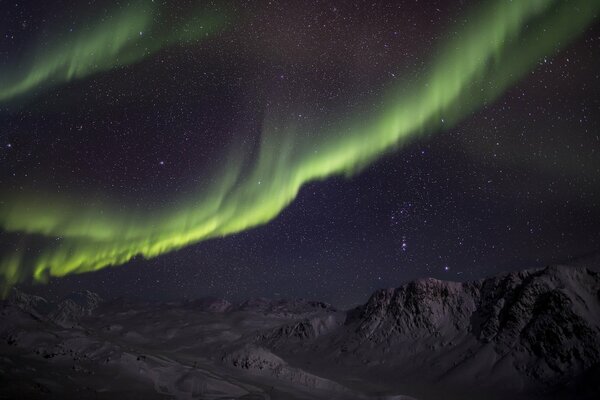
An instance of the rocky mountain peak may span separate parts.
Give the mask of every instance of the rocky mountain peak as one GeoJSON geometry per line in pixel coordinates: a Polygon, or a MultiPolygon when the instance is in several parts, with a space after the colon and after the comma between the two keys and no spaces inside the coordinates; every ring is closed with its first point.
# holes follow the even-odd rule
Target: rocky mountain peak
{"type": "Polygon", "coordinates": [[[85,310],[90,312],[98,307],[103,300],[97,293],[86,290],[81,291],[73,292],[64,299],[66,300],[70,300],[85,310]]]}
{"type": "Polygon", "coordinates": [[[102,303],[102,299],[97,293],[87,290],[72,293],[64,298],[48,315],[48,319],[61,326],[66,327],[76,326],[81,318],[87,316],[91,315],[94,310],[102,303]]]}
{"type": "Polygon", "coordinates": [[[6,300],[7,303],[17,307],[26,312],[39,316],[47,314],[54,306],[44,298],[40,296],[33,295],[25,293],[15,287],[14,286],[6,300]]]}
{"type": "Polygon", "coordinates": [[[451,343],[459,336],[472,335],[482,347],[490,343],[498,357],[512,356],[517,369],[542,380],[551,380],[566,372],[571,376],[600,362],[600,274],[582,267],[552,266],[546,268],[509,273],[475,282],[463,283],[424,279],[408,283],[397,288],[380,290],[374,293],[366,304],[349,312],[345,324],[352,332],[347,342],[359,347],[365,344],[387,346],[434,337],[441,343],[451,343]]]}

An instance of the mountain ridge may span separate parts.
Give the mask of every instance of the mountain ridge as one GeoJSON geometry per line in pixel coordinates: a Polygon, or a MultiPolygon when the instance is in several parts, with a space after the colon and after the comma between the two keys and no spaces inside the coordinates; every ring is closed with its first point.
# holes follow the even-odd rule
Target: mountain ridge
{"type": "MultiPolygon", "coordinates": [[[[127,393],[131,381],[152,398],[154,386],[176,398],[208,396],[210,387],[196,382],[212,382],[215,397],[293,399],[422,399],[504,399],[547,399],[596,398],[600,391],[596,378],[600,370],[600,274],[582,265],[558,265],[501,274],[469,282],[454,282],[425,277],[393,288],[376,290],[362,305],[343,312],[324,302],[300,299],[274,300],[259,298],[236,303],[213,297],[189,301],[154,304],[122,300],[104,301],[95,293],[83,290],[69,295],[57,303],[16,290],[1,305],[0,346],[5,357],[0,357],[0,370],[11,371],[13,379],[0,384],[11,393],[27,392],[32,398],[44,398],[48,391],[65,398],[80,398],[60,390],[61,385],[74,385],[76,381],[63,382],[64,375],[75,374],[88,383],[91,376],[112,376],[120,382],[111,389],[114,393],[127,393]],[[45,379],[39,382],[27,370],[38,367],[45,379]]],[[[104,398],[103,392],[94,389],[94,396],[104,398]]],[[[104,388],[105,381],[97,381],[98,388],[104,388]]]]}

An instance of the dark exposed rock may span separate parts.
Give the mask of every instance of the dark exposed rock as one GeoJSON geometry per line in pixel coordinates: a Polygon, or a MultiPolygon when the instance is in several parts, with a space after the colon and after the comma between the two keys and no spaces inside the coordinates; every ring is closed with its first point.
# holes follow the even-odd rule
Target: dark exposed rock
{"type": "Polygon", "coordinates": [[[314,339],[333,331],[341,325],[341,318],[334,314],[327,315],[304,319],[287,324],[258,335],[258,340],[265,343],[272,347],[286,346],[291,341],[302,341],[314,339]]]}
{"type": "Polygon", "coordinates": [[[469,283],[446,282],[433,279],[418,280],[394,289],[379,290],[373,294],[366,304],[349,312],[345,324],[352,332],[343,342],[343,346],[361,349],[365,344],[390,346],[426,338],[436,337],[440,343],[452,344],[453,338],[462,333],[472,335],[482,344],[491,343],[499,358],[509,355],[514,359],[515,368],[541,381],[550,382],[577,375],[600,363],[600,275],[583,267],[553,266],[538,270],[527,270],[469,283]]]}
{"type": "Polygon", "coordinates": [[[52,304],[42,297],[25,293],[16,288],[12,288],[10,293],[6,300],[6,303],[17,307],[24,311],[25,311],[37,316],[41,316],[45,315],[51,311],[53,307],[52,304]]]}
{"type": "Polygon", "coordinates": [[[56,308],[51,311],[48,316],[49,320],[63,327],[71,327],[77,325],[78,321],[83,317],[91,315],[93,311],[101,304],[102,300],[99,295],[87,290],[85,291],[77,292],[73,293],[57,304],[56,308]]]}
{"type": "Polygon", "coordinates": [[[311,301],[303,299],[295,299],[289,300],[285,299],[279,300],[272,300],[264,298],[255,298],[243,302],[234,308],[235,310],[242,311],[257,312],[265,314],[270,314],[284,316],[290,316],[295,315],[320,313],[324,311],[331,312],[336,312],[335,308],[329,304],[318,301],[311,301]]]}

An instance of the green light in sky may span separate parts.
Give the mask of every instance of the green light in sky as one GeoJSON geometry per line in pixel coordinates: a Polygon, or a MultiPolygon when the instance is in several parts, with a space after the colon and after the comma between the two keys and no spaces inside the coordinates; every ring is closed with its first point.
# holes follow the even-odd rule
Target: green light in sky
{"type": "Polygon", "coordinates": [[[184,43],[200,39],[218,30],[224,23],[224,16],[208,13],[202,17],[192,15],[182,22],[164,27],[157,23],[159,11],[154,2],[138,2],[106,16],[100,21],[88,27],[84,25],[78,32],[60,35],[50,39],[53,43],[41,45],[33,54],[29,63],[21,63],[13,70],[0,71],[0,102],[5,102],[17,96],[26,94],[46,86],[59,84],[86,77],[92,74],[131,64],[141,60],[166,47],[179,43],[184,43]]]}
{"type": "MultiPolygon", "coordinates": [[[[294,129],[284,129],[274,117],[265,124],[259,152],[250,167],[241,168],[249,156],[243,152],[233,152],[226,168],[215,172],[214,186],[204,188],[197,197],[175,200],[171,205],[151,213],[133,210],[125,212],[105,204],[74,202],[59,197],[10,194],[0,206],[0,226],[6,231],[49,237],[48,244],[35,254],[11,253],[0,262],[0,272],[7,287],[31,276],[42,281],[49,275],[56,276],[86,272],[124,263],[137,255],[149,258],[207,239],[225,236],[267,223],[293,201],[304,184],[336,175],[349,176],[385,154],[422,135],[453,124],[493,100],[534,67],[541,57],[551,55],[570,42],[592,22],[600,7],[600,2],[585,0],[528,0],[518,1],[496,0],[467,16],[468,23],[444,43],[421,78],[403,87],[392,87],[383,98],[384,107],[379,110],[365,110],[361,118],[349,118],[344,121],[328,121],[317,135],[298,135],[294,129]]],[[[146,27],[148,22],[145,15],[129,16],[132,27],[124,28],[115,44],[102,41],[101,26],[89,38],[112,57],[99,69],[106,69],[124,61],[117,57],[122,49],[131,47],[128,37],[146,27]]],[[[72,65],[78,52],[88,54],[80,47],[50,63],[59,66],[63,77],[84,76],[98,68],[89,69],[90,60],[72,65]]],[[[52,67],[49,72],[44,68],[24,80],[32,83],[19,85],[22,89],[9,89],[14,93],[27,90],[55,72],[58,68],[52,67]]],[[[144,55],[138,52],[133,59],[144,55]]]]}

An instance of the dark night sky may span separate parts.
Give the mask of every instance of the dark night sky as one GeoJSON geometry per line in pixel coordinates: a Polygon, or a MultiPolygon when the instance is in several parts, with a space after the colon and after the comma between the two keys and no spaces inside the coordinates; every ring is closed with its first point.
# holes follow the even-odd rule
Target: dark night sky
{"type": "MultiPolygon", "coordinates": [[[[600,29],[597,22],[559,55],[540,59],[536,68],[495,102],[473,112],[455,126],[419,139],[394,153],[383,157],[352,178],[336,177],[304,186],[296,200],[269,224],[220,239],[211,239],[147,261],[139,258],[119,267],[52,280],[48,285],[25,289],[56,296],[85,287],[106,297],[129,296],[158,300],[213,295],[235,300],[257,296],[314,298],[345,306],[364,301],[373,290],[426,276],[456,280],[478,279],[501,271],[522,269],[573,258],[600,250],[600,29]]],[[[201,183],[232,141],[255,147],[268,109],[284,109],[298,119],[343,115],[368,106],[371,98],[401,77],[407,81],[420,73],[432,55],[432,50],[474,2],[466,1],[368,1],[233,2],[225,8],[233,17],[226,30],[197,45],[164,49],[142,61],[48,89],[0,105],[0,193],[24,190],[103,194],[118,202],[156,208],[201,183]]],[[[50,26],[78,26],[78,16],[104,9],[105,1],[83,6],[76,2],[0,1],[0,69],[14,63],[35,41],[43,40],[50,26]]],[[[13,235],[1,234],[0,239],[15,241],[13,235]]]]}

